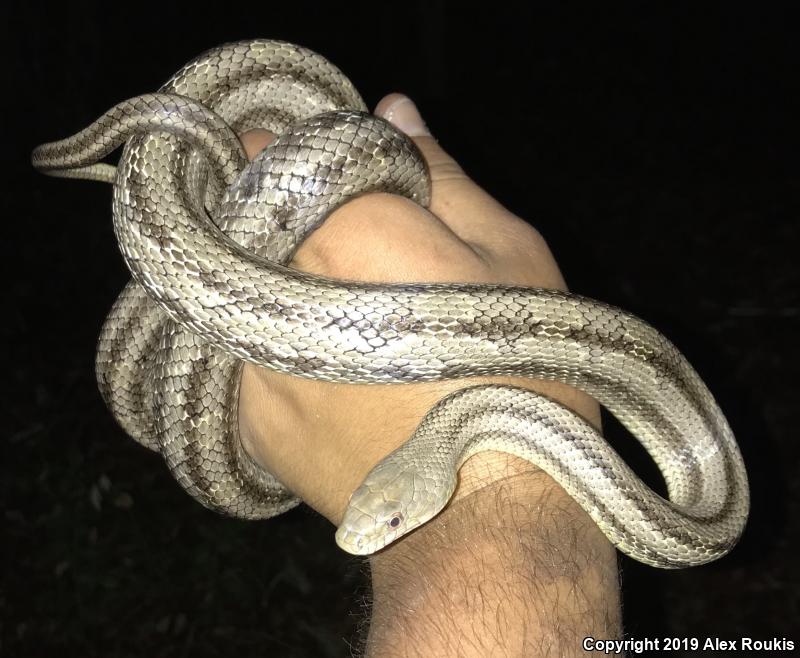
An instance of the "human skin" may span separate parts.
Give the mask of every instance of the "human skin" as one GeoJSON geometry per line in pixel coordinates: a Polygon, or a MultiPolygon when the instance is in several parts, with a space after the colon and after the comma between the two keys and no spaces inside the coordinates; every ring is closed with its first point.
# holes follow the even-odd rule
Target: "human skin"
{"type": "MultiPolygon", "coordinates": [[[[474,455],[462,466],[453,500],[438,517],[370,558],[373,591],[372,616],[365,648],[369,656],[578,655],[583,637],[610,638],[620,634],[620,606],[615,550],[584,511],[547,474],[524,460],[497,451],[474,455]]],[[[433,184],[431,205],[427,211],[406,199],[384,194],[364,195],[342,206],[302,244],[290,265],[296,269],[340,279],[379,282],[485,282],[566,290],[566,284],[545,241],[534,228],[507,210],[472,181],[429,134],[412,101],[394,93],[381,101],[375,110],[413,138],[428,163],[433,184]]],[[[358,385],[308,381],[246,364],[242,377],[239,418],[242,441],[250,454],[310,506],[338,525],[352,492],[376,463],[407,440],[428,409],[450,392],[477,383],[508,383],[533,390],[554,398],[599,428],[599,405],[582,392],[558,383],[507,377],[473,378],[420,384],[358,385]]],[[[250,158],[273,139],[267,131],[251,131],[241,138],[250,158]]]]}

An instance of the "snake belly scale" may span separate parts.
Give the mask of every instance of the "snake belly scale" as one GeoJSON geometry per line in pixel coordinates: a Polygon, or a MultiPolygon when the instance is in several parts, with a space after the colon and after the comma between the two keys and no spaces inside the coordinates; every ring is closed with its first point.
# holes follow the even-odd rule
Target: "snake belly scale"
{"type": "Polygon", "coordinates": [[[477,284],[369,284],[316,277],[285,267],[300,244],[337,207],[355,195],[378,191],[403,195],[425,206],[430,198],[430,181],[416,145],[386,122],[370,115],[352,84],[324,58],[304,48],[277,41],[259,40],[226,44],[202,54],[180,70],[157,92],[122,102],[74,137],[36,147],[33,166],[48,174],[114,182],[114,230],[133,279],[116,302],[102,330],[95,367],[102,395],[117,420],[135,440],[163,454],[172,472],[188,492],[209,508],[244,518],[268,518],[300,502],[278,480],[255,463],[240,445],[237,422],[239,379],[244,361],[306,378],[353,383],[406,383],[475,376],[508,375],[556,380],[586,391],[613,413],[649,452],[667,482],[668,501],[643,484],[593,427],[565,407],[530,391],[499,385],[472,386],[445,397],[427,414],[409,441],[377,465],[353,494],[335,538],[342,548],[356,554],[370,554],[429,520],[449,502],[459,465],[478,450],[500,450],[531,460],[556,479],[621,551],[651,565],[670,568],[702,564],[724,555],[738,540],[750,509],[747,476],[734,436],[708,388],[677,349],[650,325],[620,309],[577,295],[552,290],[477,284]],[[258,126],[280,136],[249,165],[236,134],[258,126]],[[98,161],[125,142],[117,169],[98,161]]]}

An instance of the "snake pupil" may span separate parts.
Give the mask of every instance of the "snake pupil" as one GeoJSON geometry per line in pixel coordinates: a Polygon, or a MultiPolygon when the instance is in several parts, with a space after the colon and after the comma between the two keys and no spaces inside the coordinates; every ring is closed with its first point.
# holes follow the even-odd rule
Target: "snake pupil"
{"type": "Polygon", "coordinates": [[[397,514],[390,519],[389,524],[392,528],[395,528],[399,526],[402,518],[401,515],[397,514]]]}

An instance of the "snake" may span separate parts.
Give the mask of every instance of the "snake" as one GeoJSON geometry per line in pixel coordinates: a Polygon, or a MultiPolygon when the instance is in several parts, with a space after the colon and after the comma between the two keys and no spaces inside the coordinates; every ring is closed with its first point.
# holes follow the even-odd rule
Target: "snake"
{"type": "Polygon", "coordinates": [[[742,534],[750,510],[746,470],[732,430],[707,386],[677,348],[651,325],[623,309],[570,292],[509,285],[465,283],[368,283],[315,276],[287,267],[298,247],[335,209],[356,196],[376,192],[401,195],[427,207],[431,197],[430,173],[416,144],[386,121],[370,114],[352,83],[329,61],[309,49],[281,41],[261,39],[223,44],[192,59],[155,92],[120,102],[76,135],[34,148],[32,166],[49,175],[112,182],[114,232],[132,278],[109,312],[99,339],[95,368],[101,395],[121,427],[139,443],[162,454],[172,474],[187,492],[208,508],[240,518],[265,519],[290,510],[301,501],[247,453],[238,435],[238,395],[244,362],[309,379],[356,384],[402,384],[481,376],[513,376],[557,381],[584,391],[606,408],[644,446],[665,479],[666,498],[645,484],[592,425],[562,404],[527,389],[495,384],[470,385],[437,401],[405,444],[380,461],[352,494],[334,538],[342,550],[370,556],[429,521],[448,505],[456,487],[458,470],[469,457],[483,450],[503,451],[529,461],[551,476],[585,511],[616,548],[637,560],[663,569],[701,565],[728,553],[742,534]],[[278,137],[249,163],[237,134],[262,127],[278,137]],[[116,167],[101,160],[124,144],[116,167]]]}

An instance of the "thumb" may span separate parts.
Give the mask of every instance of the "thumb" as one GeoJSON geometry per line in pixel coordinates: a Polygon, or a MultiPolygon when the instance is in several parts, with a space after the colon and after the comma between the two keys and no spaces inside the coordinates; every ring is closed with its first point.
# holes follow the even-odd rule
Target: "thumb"
{"type": "Polygon", "coordinates": [[[414,140],[422,152],[429,167],[431,178],[434,184],[444,180],[461,179],[468,180],[463,170],[454,159],[443,150],[432,136],[413,101],[406,96],[398,93],[393,93],[383,98],[376,107],[375,115],[385,119],[414,140]]]}
{"type": "Polygon", "coordinates": [[[432,197],[429,209],[463,240],[473,245],[480,245],[484,240],[489,219],[502,215],[511,217],[510,213],[468,177],[461,167],[434,139],[412,100],[405,95],[394,93],[383,98],[376,107],[375,115],[385,119],[411,138],[419,148],[428,166],[432,183],[432,197]]]}

